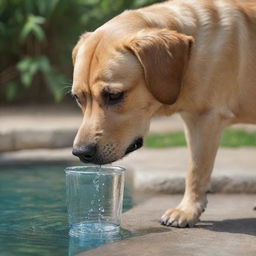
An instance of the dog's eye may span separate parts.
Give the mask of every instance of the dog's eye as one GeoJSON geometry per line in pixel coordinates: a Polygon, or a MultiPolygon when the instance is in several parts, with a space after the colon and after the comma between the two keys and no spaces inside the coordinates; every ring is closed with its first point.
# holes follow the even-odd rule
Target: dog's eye
{"type": "Polygon", "coordinates": [[[106,104],[111,105],[117,104],[118,103],[122,101],[124,97],[124,92],[110,93],[111,92],[104,91],[104,93],[103,93],[106,104]]]}

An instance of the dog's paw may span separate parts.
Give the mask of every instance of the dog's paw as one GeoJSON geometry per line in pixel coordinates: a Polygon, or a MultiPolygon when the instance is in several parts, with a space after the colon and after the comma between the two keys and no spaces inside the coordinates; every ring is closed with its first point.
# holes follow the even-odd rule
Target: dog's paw
{"type": "Polygon", "coordinates": [[[167,210],[161,218],[160,222],[161,222],[162,225],[172,226],[185,228],[183,227],[193,227],[198,221],[201,214],[204,210],[206,206],[206,201],[202,202],[186,204],[182,203],[176,208],[170,209],[167,210]]]}
{"type": "Polygon", "coordinates": [[[173,208],[175,209],[170,209],[165,212],[160,221],[162,225],[172,226],[181,227],[192,227],[196,224],[199,219],[200,214],[196,214],[196,213],[183,210],[182,210],[178,208],[173,208]]]}

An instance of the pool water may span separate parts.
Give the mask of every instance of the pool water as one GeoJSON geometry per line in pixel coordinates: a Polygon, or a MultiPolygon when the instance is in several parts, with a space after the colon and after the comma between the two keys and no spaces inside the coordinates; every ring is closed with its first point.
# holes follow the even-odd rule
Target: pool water
{"type": "MultiPolygon", "coordinates": [[[[120,233],[103,237],[95,236],[79,238],[69,237],[68,230],[66,203],[65,178],[64,170],[65,166],[58,165],[56,166],[40,166],[6,167],[0,166],[0,256],[38,256],[43,255],[60,256],[67,255],[72,256],[84,251],[95,248],[103,244],[119,240],[134,235],[127,231],[121,229],[120,233]]],[[[133,204],[130,188],[126,185],[124,196],[124,204],[123,211],[130,209],[133,204]]]]}

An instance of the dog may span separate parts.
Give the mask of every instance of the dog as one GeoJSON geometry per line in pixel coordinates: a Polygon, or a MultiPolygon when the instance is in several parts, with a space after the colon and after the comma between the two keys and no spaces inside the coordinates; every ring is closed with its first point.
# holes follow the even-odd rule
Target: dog
{"type": "Polygon", "coordinates": [[[173,0],[134,10],[125,11],[92,32],[84,33],[74,48],[72,54],[74,66],[72,92],[83,112],[83,121],[74,140],[73,154],[86,163],[105,164],[115,161],[143,146],[143,138],[148,130],[151,118],[157,115],[171,115],[178,112],[184,121],[186,138],[190,153],[189,165],[184,196],[179,205],[166,211],[160,220],[163,225],[183,227],[191,227],[197,222],[207,203],[206,193],[223,129],[229,125],[237,123],[256,123],[256,1],[220,0],[173,0]]]}

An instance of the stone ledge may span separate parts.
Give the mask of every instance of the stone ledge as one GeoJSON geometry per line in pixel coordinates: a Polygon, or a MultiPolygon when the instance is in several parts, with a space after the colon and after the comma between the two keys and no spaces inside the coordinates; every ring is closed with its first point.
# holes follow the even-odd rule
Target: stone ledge
{"type": "Polygon", "coordinates": [[[49,148],[47,149],[59,148],[63,148],[72,146],[75,135],[76,135],[77,129],[52,129],[48,130],[44,129],[40,130],[41,129],[33,130],[35,129],[28,130],[19,129],[19,130],[6,131],[6,130],[0,131],[0,152],[14,151],[19,150],[36,149],[49,148]]]}
{"type": "MultiPolygon", "coordinates": [[[[134,185],[137,190],[158,193],[165,193],[172,194],[184,192],[186,172],[187,172],[188,160],[188,153],[186,148],[173,148],[171,149],[159,149],[155,150],[151,149],[144,149],[139,152],[132,154],[128,157],[120,161],[119,164],[125,166],[129,169],[133,170],[134,180],[134,185]]],[[[256,148],[249,148],[227,149],[220,148],[216,160],[212,176],[211,183],[208,190],[213,193],[256,193],[256,160],[255,156],[256,152],[256,148]]]]}
{"type": "Polygon", "coordinates": [[[43,149],[29,150],[25,150],[10,152],[0,153],[0,168],[1,166],[12,165],[16,165],[45,164],[57,164],[59,163],[69,165],[81,165],[81,163],[77,158],[72,155],[72,149],[70,148],[66,148],[62,149],[43,149]]]}
{"type": "MultiPolygon", "coordinates": [[[[136,191],[155,193],[166,193],[170,194],[183,193],[185,181],[187,162],[187,148],[176,148],[174,149],[143,149],[131,154],[127,157],[113,164],[126,167],[127,171],[132,174],[134,187],[136,191]]],[[[209,191],[215,193],[256,193],[256,149],[250,148],[241,148],[239,149],[220,149],[216,160],[215,169],[213,172],[211,184],[209,191]]],[[[0,153],[0,167],[6,165],[37,164],[52,164],[81,165],[77,158],[71,155],[71,148],[64,148],[66,149],[50,150],[45,149],[39,150],[26,150],[14,152],[0,153]]]]}

